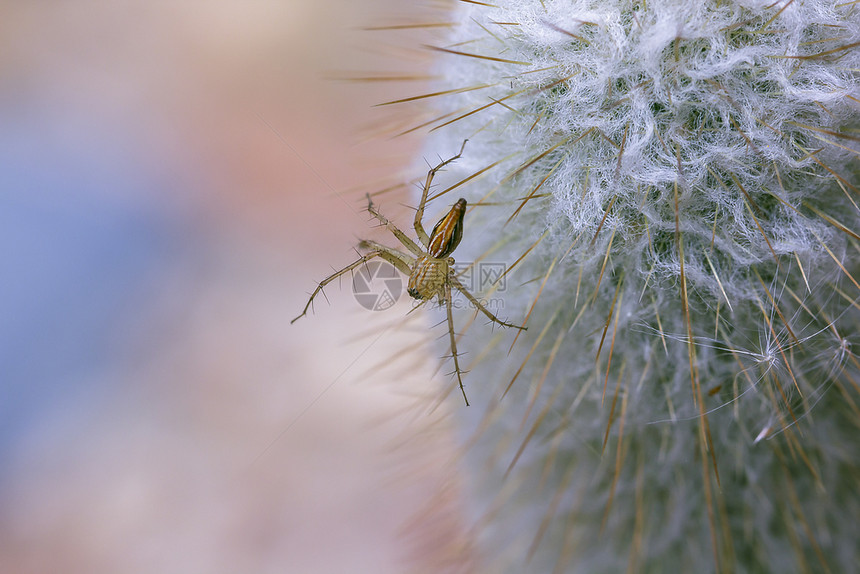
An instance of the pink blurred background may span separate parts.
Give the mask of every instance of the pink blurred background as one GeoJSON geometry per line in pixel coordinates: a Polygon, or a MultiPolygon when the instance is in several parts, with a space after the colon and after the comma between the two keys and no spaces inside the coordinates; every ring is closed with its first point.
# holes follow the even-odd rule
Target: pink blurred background
{"type": "MultiPolygon", "coordinates": [[[[409,178],[420,140],[389,137],[404,121],[375,103],[422,92],[421,82],[346,82],[334,79],[384,71],[423,74],[428,62],[402,45],[419,45],[414,32],[367,32],[360,27],[411,21],[425,17],[396,0],[273,0],[116,3],[105,0],[0,3],[0,338],[0,569],[3,573],[392,572],[468,570],[472,558],[450,462],[450,439],[445,408],[427,409],[443,384],[426,324],[418,313],[406,318],[403,304],[385,313],[366,312],[352,298],[348,283],[330,288],[314,314],[290,326],[316,281],[352,260],[357,236],[383,238],[363,213],[362,195],[409,178]]],[[[408,222],[407,195],[402,188],[377,200],[395,221],[408,222]]]]}

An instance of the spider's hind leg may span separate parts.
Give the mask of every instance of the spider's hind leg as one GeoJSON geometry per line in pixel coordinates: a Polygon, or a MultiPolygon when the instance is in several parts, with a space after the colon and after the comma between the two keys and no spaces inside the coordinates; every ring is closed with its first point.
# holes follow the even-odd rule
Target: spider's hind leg
{"type": "Polygon", "coordinates": [[[424,228],[422,222],[426,202],[429,191],[436,173],[444,167],[460,158],[463,152],[468,139],[463,141],[463,143],[457,155],[441,162],[437,165],[429,170],[422,190],[421,199],[416,210],[414,221],[414,229],[419,240],[425,247],[429,247],[429,237],[424,228]]]}
{"type": "Polygon", "coordinates": [[[377,210],[371,199],[370,194],[366,194],[368,202],[367,211],[385,227],[410,251],[417,256],[421,255],[423,251],[416,243],[377,210]]]}
{"type": "Polygon", "coordinates": [[[402,273],[408,277],[412,273],[412,268],[415,264],[415,258],[396,249],[391,248],[371,240],[361,240],[359,244],[360,248],[378,252],[379,257],[390,263],[402,273]]]}

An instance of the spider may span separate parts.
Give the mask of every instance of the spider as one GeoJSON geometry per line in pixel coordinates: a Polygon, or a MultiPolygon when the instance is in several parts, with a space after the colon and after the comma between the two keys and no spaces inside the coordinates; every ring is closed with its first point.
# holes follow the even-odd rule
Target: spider
{"type": "Polygon", "coordinates": [[[311,295],[301,314],[292,320],[291,324],[306,315],[315,298],[327,284],[374,258],[379,257],[390,263],[408,277],[407,293],[416,300],[429,301],[436,297],[440,306],[444,303],[446,307],[449,341],[457,380],[467,406],[469,402],[463,385],[452,315],[452,287],[464,295],[474,307],[492,321],[502,326],[525,330],[526,327],[502,321],[473,296],[457,278],[453,269],[454,261],[451,255],[461,241],[463,233],[463,221],[467,203],[464,198],[458,199],[447,214],[439,220],[428,236],[422,224],[427,197],[434,177],[439,170],[461,157],[466,141],[456,155],[440,163],[428,171],[414,219],[414,230],[420,244],[413,240],[385,217],[379,213],[368,195],[368,212],[393,234],[408,251],[408,253],[370,240],[361,240],[359,247],[369,251],[357,260],[322,280],[311,295]]]}

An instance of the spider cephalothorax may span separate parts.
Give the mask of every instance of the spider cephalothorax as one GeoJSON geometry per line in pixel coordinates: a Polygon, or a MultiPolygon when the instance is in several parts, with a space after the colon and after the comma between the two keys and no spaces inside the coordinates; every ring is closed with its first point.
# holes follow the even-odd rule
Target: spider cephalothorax
{"type": "Polygon", "coordinates": [[[456,277],[453,269],[454,259],[450,256],[459,244],[463,234],[463,221],[467,204],[466,199],[460,198],[434,227],[429,236],[423,227],[422,220],[429,190],[435,175],[441,168],[460,157],[465,146],[464,142],[459,154],[437,165],[428,172],[414,220],[413,226],[419,243],[414,241],[378,212],[368,196],[368,212],[393,234],[410,253],[368,240],[362,240],[358,246],[369,251],[356,261],[331,275],[319,283],[302,312],[292,323],[306,314],[314,299],[328,283],[374,258],[379,257],[387,261],[409,277],[407,291],[411,297],[421,300],[429,300],[435,297],[446,307],[450,346],[457,379],[467,405],[469,404],[463,386],[452,316],[452,286],[464,295],[474,307],[492,321],[506,327],[521,329],[526,328],[499,319],[468,291],[456,277]]]}

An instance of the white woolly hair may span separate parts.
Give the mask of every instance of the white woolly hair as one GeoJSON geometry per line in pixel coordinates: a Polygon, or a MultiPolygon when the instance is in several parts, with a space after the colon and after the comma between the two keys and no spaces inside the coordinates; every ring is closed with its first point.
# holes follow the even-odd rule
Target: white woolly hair
{"type": "Polygon", "coordinates": [[[480,324],[464,328],[472,313],[455,316],[472,369],[463,377],[475,407],[458,409],[464,421],[476,514],[485,518],[482,533],[491,571],[688,571],[850,571],[860,562],[852,524],[860,514],[857,478],[858,364],[850,348],[857,331],[859,209],[857,183],[860,15],[856,4],[820,0],[734,1],[646,0],[497,0],[459,4],[438,64],[442,92],[428,150],[448,158],[469,138],[463,156],[437,178],[440,190],[480,173],[458,189],[472,204],[457,261],[499,261],[512,268],[498,294],[510,321],[528,320],[528,330],[508,353],[514,333],[499,334],[480,324]]]}

